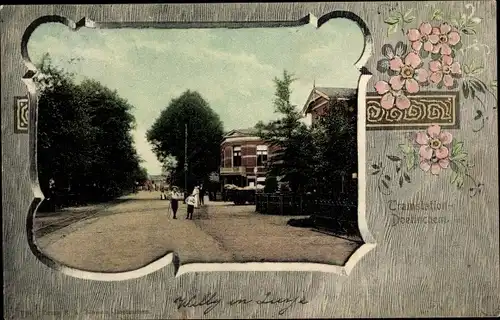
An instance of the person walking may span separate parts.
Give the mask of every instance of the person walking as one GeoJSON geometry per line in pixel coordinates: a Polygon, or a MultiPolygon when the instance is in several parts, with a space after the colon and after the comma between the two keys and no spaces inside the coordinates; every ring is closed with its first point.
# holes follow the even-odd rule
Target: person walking
{"type": "Polygon", "coordinates": [[[195,208],[199,208],[200,206],[200,188],[199,186],[195,186],[195,187],[192,194],[195,198],[195,208]]]}
{"type": "Polygon", "coordinates": [[[195,196],[192,194],[186,198],[187,210],[187,214],[186,219],[188,219],[193,220],[193,215],[194,209],[196,202],[195,196]]]}
{"type": "Polygon", "coordinates": [[[178,208],[178,204],[179,200],[183,198],[183,196],[180,192],[178,188],[179,187],[174,186],[170,194],[171,207],[173,214],[173,219],[176,219],[176,215],[178,208]]]}
{"type": "Polygon", "coordinates": [[[202,183],[200,186],[199,192],[200,204],[200,205],[204,205],[205,189],[202,183]]]}

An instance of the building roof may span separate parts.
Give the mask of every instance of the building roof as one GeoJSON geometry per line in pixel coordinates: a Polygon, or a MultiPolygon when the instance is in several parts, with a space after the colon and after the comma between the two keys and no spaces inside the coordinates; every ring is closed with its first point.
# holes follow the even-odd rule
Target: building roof
{"type": "Polygon", "coordinates": [[[303,108],[303,113],[306,114],[309,112],[309,108],[312,102],[322,97],[323,98],[328,100],[335,99],[351,99],[356,97],[357,92],[357,88],[345,88],[323,87],[313,87],[313,88],[303,108]]]}
{"type": "Polygon", "coordinates": [[[225,133],[224,136],[224,138],[233,137],[252,137],[257,136],[257,130],[254,128],[248,128],[244,129],[235,129],[225,133]]]}

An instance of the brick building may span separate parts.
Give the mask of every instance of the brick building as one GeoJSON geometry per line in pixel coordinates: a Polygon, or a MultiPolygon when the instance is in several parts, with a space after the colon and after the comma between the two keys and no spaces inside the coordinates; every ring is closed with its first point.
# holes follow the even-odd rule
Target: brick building
{"type": "Polygon", "coordinates": [[[320,117],[324,114],[328,107],[330,102],[334,99],[346,102],[348,106],[356,106],[357,102],[357,89],[351,88],[341,88],[321,87],[317,87],[313,86],[313,88],[303,108],[303,112],[304,116],[311,116],[311,125],[320,117]]]}
{"type": "Polygon", "coordinates": [[[254,129],[240,129],[238,130],[233,130],[225,134],[221,146],[221,161],[220,176],[222,184],[233,184],[239,186],[250,186],[259,184],[264,185],[266,173],[266,163],[268,158],[273,150],[267,146],[265,142],[260,139],[255,133],[254,129]]]}

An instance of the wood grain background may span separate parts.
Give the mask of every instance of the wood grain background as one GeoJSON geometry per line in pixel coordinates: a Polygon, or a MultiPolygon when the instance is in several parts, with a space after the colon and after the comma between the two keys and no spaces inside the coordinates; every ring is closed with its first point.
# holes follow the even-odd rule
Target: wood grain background
{"type": "MultiPolygon", "coordinates": [[[[461,128],[450,132],[465,142],[471,160],[475,165],[474,174],[484,185],[483,194],[470,199],[467,190],[457,190],[447,178],[437,179],[419,172],[414,182],[386,197],[377,190],[376,178],[367,177],[366,211],[368,227],[377,245],[354,268],[349,276],[313,272],[239,272],[189,273],[175,278],[173,265],[138,279],[118,282],[103,282],[84,280],[65,275],[43,264],[32,252],[28,244],[29,226],[28,214],[37,195],[36,174],[31,166],[34,134],[14,134],[14,96],[27,96],[28,89],[21,79],[27,70],[21,55],[21,39],[30,23],[41,16],[58,15],[76,22],[85,17],[97,22],[131,22],[296,21],[311,13],[318,18],[334,10],[350,11],[362,18],[373,36],[374,52],[365,67],[374,74],[368,85],[368,91],[373,91],[373,83],[377,80],[376,62],[381,56],[380,49],[384,43],[404,40],[402,33],[387,37],[387,25],[383,22],[390,4],[402,10],[413,7],[417,21],[426,21],[432,14],[432,4],[448,12],[465,11],[466,2],[441,2],[387,2],[385,7],[379,2],[315,3],[216,4],[81,5],[5,6],[1,12],[2,197],[3,247],[5,318],[103,319],[130,318],[204,318],[202,307],[178,311],[173,301],[179,295],[203,294],[214,290],[224,299],[239,298],[257,298],[270,291],[279,296],[305,295],[310,304],[292,308],[281,317],[311,317],[492,316],[500,314],[498,164],[498,136],[496,111],[487,119],[484,130],[474,133],[470,125],[473,114],[464,102],[460,107],[461,128]],[[420,224],[390,227],[389,200],[410,201],[449,201],[454,208],[442,213],[451,219],[447,224],[420,224]],[[120,310],[148,310],[148,314],[120,315],[120,310]]],[[[477,1],[472,3],[476,9],[475,15],[484,18],[478,28],[477,41],[490,45],[492,50],[484,62],[487,70],[482,76],[486,84],[496,79],[496,1],[477,1]]],[[[366,135],[366,166],[396,149],[404,137],[405,131],[368,131],[366,135]]],[[[251,305],[230,307],[226,305],[205,316],[211,318],[234,318],[279,317],[277,307],[251,305]]],[[[490,96],[484,102],[490,109],[497,102],[490,96]]],[[[37,114],[31,111],[33,125],[37,114]]]]}

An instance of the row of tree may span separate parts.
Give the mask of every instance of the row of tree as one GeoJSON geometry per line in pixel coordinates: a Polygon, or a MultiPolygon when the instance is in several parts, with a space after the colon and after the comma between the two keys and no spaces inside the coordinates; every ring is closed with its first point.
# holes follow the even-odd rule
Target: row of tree
{"type": "Polygon", "coordinates": [[[62,199],[70,196],[76,201],[83,203],[113,199],[133,190],[137,182],[142,184],[147,178],[147,171],[139,165],[141,161],[135,149],[131,134],[135,120],[131,112],[132,106],[115,92],[93,80],[85,80],[77,85],[73,75],[55,67],[51,62],[49,55],[45,55],[38,66],[39,72],[37,84],[40,93],[38,104],[38,151],[37,160],[40,185],[45,196],[62,199]]]}
{"type": "MultiPolygon", "coordinates": [[[[356,117],[353,106],[349,106],[346,102],[332,100],[325,114],[311,126],[307,126],[302,120],[303,118],[297,107],[290,102],[292,84],[296,79],[285,70],[282,78],[274,78],[275,88],[274,111],[281,115],[277,120],[266,123],[260,122],[255,126],[261,138],[267,142],[269,146],[273,146],[280,151],[268,159],[266,186],[267,191],[273,191],[276,187],[276,179],[286,183],[292,192],[303,193],[315,190],[323,195],[328,194],[333,195],[338,193],[342,187],[342,178],[348,180],[352,178],[352,173],[357,172],[357,158],[356,117]]],[[[346,185],[354,186],[351,180],[346,185]]]]}

